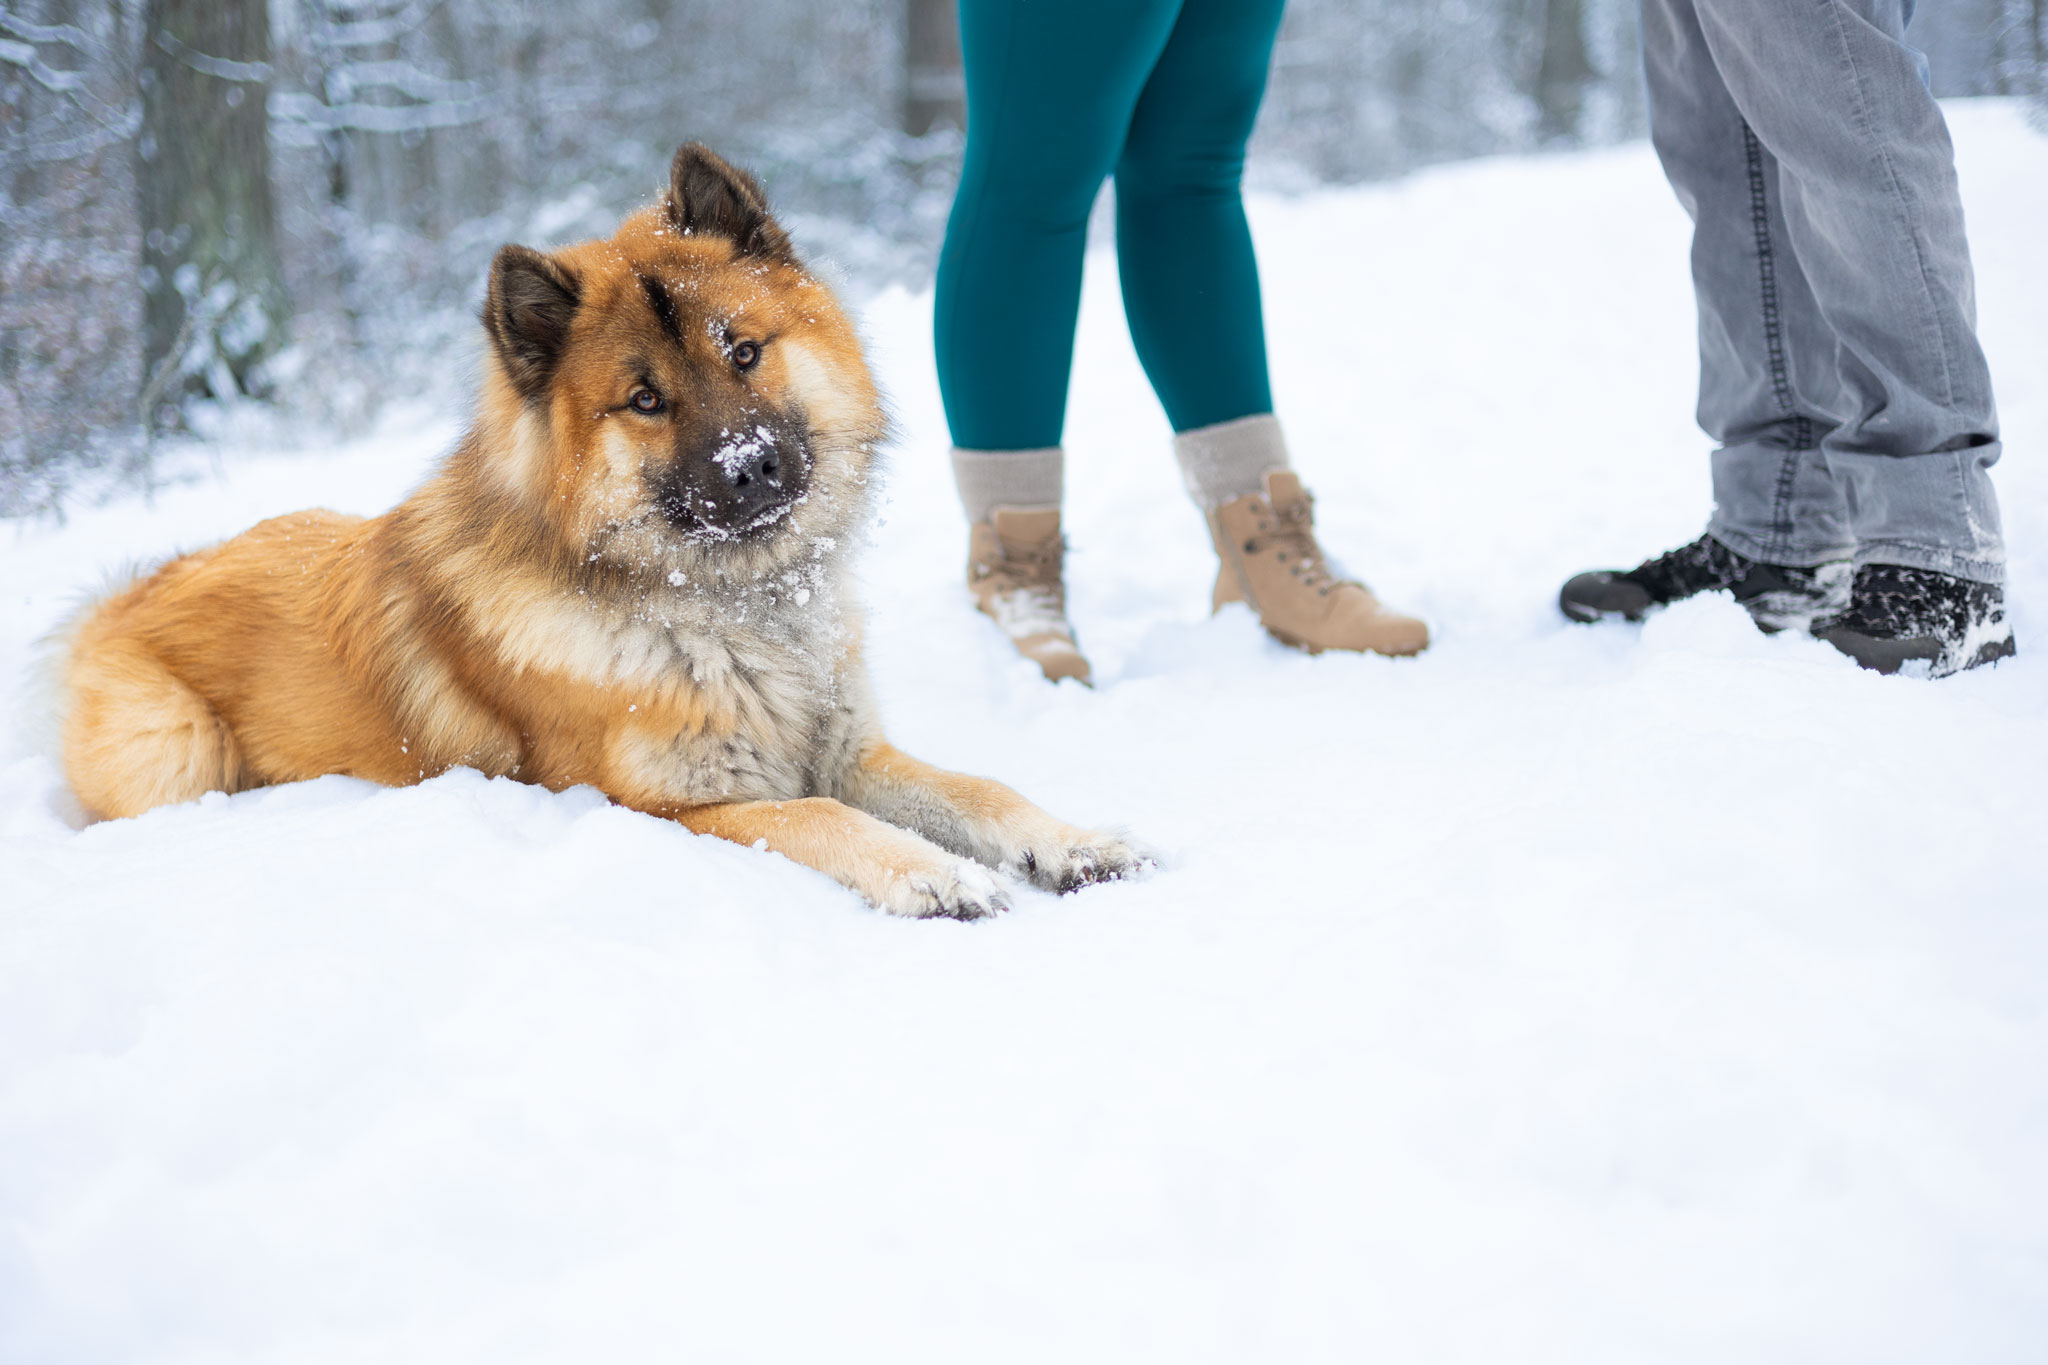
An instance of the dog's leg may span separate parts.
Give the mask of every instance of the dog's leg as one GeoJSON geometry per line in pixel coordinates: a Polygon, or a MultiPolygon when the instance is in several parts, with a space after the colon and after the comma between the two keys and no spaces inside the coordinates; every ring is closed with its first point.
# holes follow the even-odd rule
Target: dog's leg
{"type": "Polygon", "coordinates": [[[697,832],[772,850],[834,878],[885,912],[912,917],[982,918],[1008,909],[1011,904],[999,881],[984,869],[925,840],[837,800],[815,797],[776,802],[758,801],[654,810],[697,832]]]}
{"type": "Polygon", "coordinates": [[[114,818],[135,815],[156,806],[190,800],[211,790],[234,791],[241,785],[242,758],[234,734],[207,701],[166,668],[147,647],[131,639],[107,635],[78,645],[65,676],[66,712],[62,741],[65,769],[80,803],[99,816],[114,818]]]}
{"type": "Polygon", "coordinates": [[[1002,783],[935,768],[880,742],[870,745],[846,780],[844,796],[848,803],[896,825],[912,830],[942,847],[1023,878],[1044,889],[1064,893],[1094,882],[1131,877],[1152,866],[1151,856],[1122,835],[1078,828],[1057,820],[1002,783]]]}

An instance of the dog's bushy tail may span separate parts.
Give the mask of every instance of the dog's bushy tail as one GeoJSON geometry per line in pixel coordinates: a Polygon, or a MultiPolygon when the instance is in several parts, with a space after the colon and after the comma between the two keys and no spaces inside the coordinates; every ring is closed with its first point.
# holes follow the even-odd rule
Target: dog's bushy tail
{"type": "Polygon", "coordinates": [[[96,586],[77,592],[58,621],[32,643],[21,680],[12,729],[16,737],[15,752],[5,755],[8,759],[31,757],[60,758],[60,741],[68,703],[64,677],[80,628],[103,603],[135,586],[156,571],[166,559],[129,562],[108,572],[96,586]]]}

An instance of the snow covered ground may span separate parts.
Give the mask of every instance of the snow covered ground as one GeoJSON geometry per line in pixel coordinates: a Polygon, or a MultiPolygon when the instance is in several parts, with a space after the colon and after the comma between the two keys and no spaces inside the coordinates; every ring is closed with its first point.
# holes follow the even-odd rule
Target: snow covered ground
{"type": "MultiPolygon", "coordinates": [[[[867,573],[878,684],[896,741],[929,760],[1002,777],[1069,819],[1126,824],[1167,854],[1154,879],[1021,903],[993,925],[889,921],[811,871],[605,805],[461,772],[403,791],[333,777],[80,829],[33,728],[10,729],[0,780],[0,1360],[12,1362],[900,1361],[2037,1362],[2048,1333],[2048,261],[2048,144],[2007,104],[1951,106],[2009,455],[1998,473],[2012,544],[2016,661],[1940,683],[1870,676],[1812,640],[1761,637],[1726,598],[1687,603],[1636,629],[1567,627],[1552,605],[1561,578],[1691,539],[1707,514],[1706,442],[1690,424],[1694,371],[1685,225],[1646,148],[1445,168],[1396,185],[1256,202],[1278,397],[1330,545],[1438,633],[1421,660],[1297,656],[1269,643],[1240,609],[1208,617],[1209,552],[1124,333],[1109,257],[1091,259],[1068,433],[1074,613],[1102,685],[1047,687],[967,607],[924,297],[882,296],[866,319],[905,433],[867,573]]],[[[398,498],[457,433],[453,412],[395,414],[375,439],[308,452],[235,452],[171,488],[0,536],[0,677],[20,676],[35,637],[104,572],[307,504],[374,513],[398,498]]]]}

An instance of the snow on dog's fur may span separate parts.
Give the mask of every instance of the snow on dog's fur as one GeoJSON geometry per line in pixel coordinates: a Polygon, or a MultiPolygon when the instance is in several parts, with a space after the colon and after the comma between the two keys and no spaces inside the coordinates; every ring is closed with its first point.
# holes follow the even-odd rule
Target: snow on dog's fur
{"type": "Polygon", "coordinates": [[[297,512],[170,563],[106,598],[76,625],[63,666],[63,761],[85,807],[113,818],[201,795],[338,772],[403,785],[461,764],[558,789],[588,783],[622,803],[717,835],[782,851],[899,914],[981,916],[1006,903],[994,866],[1058,891],[1136,870],[1143,860],[1126,840],[1061,824],[998,783],[939,771],[895,751],[883,739],[861,658],[858,606],[846,595],[848,553],[869,513],[870,470],[888,425],[853,327],[830,293],[803,268],[752,179],[695,143],[679,150],[664,199],[627,219],[613,237],[546,254],[508,245],[495,258],[483,320],[491,342],[477,420],[465,439],[415,495],[380,518],[297,512]]]}

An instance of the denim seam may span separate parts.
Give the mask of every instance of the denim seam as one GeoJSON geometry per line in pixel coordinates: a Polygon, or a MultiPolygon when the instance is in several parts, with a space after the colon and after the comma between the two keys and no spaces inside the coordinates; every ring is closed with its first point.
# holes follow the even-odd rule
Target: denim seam
{"type": "Polygon", "coordinates": [[[1969,528],[1971,551],[1979,551],[1984,547],[1984,540],[1976,506],[1971,496],[1970,480],[1967,467],[1971,457],[1967,451],[1957,451],[1950,455],[1951,470],[1955,483],[1957,503],[1963,523],[1969,528]]]}
{"type": "Polygon", "coordinates": [[[1800,412],[1791,388],[1778,287],[1776,255],[1771,232],[1768,192],[1764,173],[1762,144],[1746,119],[1741,123],[1751,207],[1752,230],[1758,265],[1759,303],[1773,394],[1780,411],[1790,422],[1787,438],[1790,449],[1810,449],[1817,443],[1811,420],[1800,412]]]}
{"type": "Polygon", "coordinates": [[[1766,562],[1778,562],[1780,556],[1789,550],[1794,529],[1791,508],[1800,451],[1787,449],[1782,456],[1774,490],[1771,529],[1770,554],[1766,556],[1766,562]]]}

